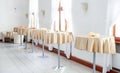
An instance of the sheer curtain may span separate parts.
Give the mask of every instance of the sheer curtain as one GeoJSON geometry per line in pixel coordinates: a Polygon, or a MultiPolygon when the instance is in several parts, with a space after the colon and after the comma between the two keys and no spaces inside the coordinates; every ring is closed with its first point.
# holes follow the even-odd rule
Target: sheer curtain
{"type": "MultiPolygon", "coordinates": [[[[72,4],[72,0],[61,0],[61,4],[62,8],[61,15],[61,29],[59,26],[59,11],[58,10],[59,6],[59,2],[60,0],[52,0],[52,7],[51,5],[52,9],[51,7],[52,11],[51,9],[52,13],[51,11],[52,15],[52,21],[51,30],[56,31],[65,31],[72,32],[72,16],[71,13],[72,15],[71,10],[72,5],[70,4],[72,4]]],[[[63,52],[64,50],[65,55],[66,53],[67,58],[70,58],[70,52],[72,43],[64,43],[66,44],[61,44],[60,47],[63,52]]],[[[56,44],[52,45],[49,45],[49,50],[52,50],[54,48],[52,47],[58,48],[58,45],[56,44]]]]}
{"type": "MultiPolygon", "coordinates": [[[[29,26],[28,24],[29,28],[34,28],[38,29],[39,27],[39,4],[38,6],[39,2],[38,0],[29,0],[29,26]]],[[[37,45],[38,44],[38,40],[36,40],[30,37],[28,37],[28,40],[29,42],[31,38],[35,43],[37,45]]]]}
{"type": "Polygon", "coordinates": [[[39,7],[38,2],[40,1],[36,0],[29,0],[29,27],[32,28],[39,28],[39,8],[38,5],[39,7]]]}
{"type": "Polygon", "coordinates": [[[59,5],[59,1],[61,1],[62,10],[61,13],[61,30],[64,31],[72,31],[72,18],[71,13],[72,15],[71,10],[72,4],[71,6],[72,1],[70,0],[52,0],[52,11],[51,9],[52,13],[51,11],[52,15],[52,23],[51,30],[61,31],[59,29],[59,10],[58,12],[59,5]],[[67,30],[64,29],[68,28],[67,29],[67,30]],[[69,3],[68,4],[68,2],[69,2],[69,3]]]}
{"type": "MultiPolygon", "coordinates": [[[[112,31],[113,33],[113,26],[114,24],[119,24],[120,22],[119,23],[120,17],[120,0],[109,0],[108,3],[107,16],[107,21],[106,30],[105,34],[109,36],[112,36],[113,35],[112,31]]],[[[104,68],[103,73],[106,73],[106,71],[110,71],[108,70],[112,69],[112,57],[114,57],[110,54],[105,54],[104,58],[104,62],[105,62],[103,66],[103,70],[104,68]]],[[[117,36],[119,35],[118,33],[117,36]]],[[[118,26],[119,26],[120,25],[118,25],[118,26]]],[[[118,28],[118,27],[117,26],[117,28],[118,28]]]]}

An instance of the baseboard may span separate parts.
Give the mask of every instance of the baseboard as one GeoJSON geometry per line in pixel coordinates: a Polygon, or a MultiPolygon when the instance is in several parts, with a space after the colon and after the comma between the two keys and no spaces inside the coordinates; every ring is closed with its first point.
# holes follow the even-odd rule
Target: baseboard
{"type": "Polygon", "coordinates": [[[108,72],[106,73],[120,73],[120,72],[117,71],[113,69],[108,72]]]}
{"type": "Polygon", "coordinates": [[[113,67],[113,69],[119,71],[120,73],[120,69],[113,67]]]}
{"type": "MultiPolygon", "coordinates": [[[[71,55],[69,60],[71,60],[86,66],[92,69],[93,69],[93,64],[89,62],[76,57],[71,55]]],[[[96,65],[96,70],[102,73],[102,67],[98,65],[96,65]]],[[[117,71],[113,69],[108,72],[106,73],[118,73],[118,71],[117,71]]],[[[53,52],[57,54],[58,52],[56,48],[53,48],[53,50],[49,52],[53,52]]],[[[60,55],[66,57],[66,56],[63,51],[60,51],[60,55]]],[[[48,47],[46,46],[44,46],[45,50],[49,51],[48,47]]],[[[42,48],[42,45],[41,44],[37,44],[39,45],[35,45],[42,48]]]]}
{"type": "Polygon", "coordinates": [[[1,40],[0,38],[0,42],[3,42],[2,38],[1,40]]]}
{"type": "MultiPolygon", "coordinates": [[[[53,52],[57,54],[58,52],[56,48],[53,48],[53,50],[49,52],[53,52]]],[[[66,57],[66,56],[63,51],[60,51],[60,55],[66,57]]],[[[44,46],[44,49],[48,51],[49,51],[48,47],[46,46],[44,46]]],[[[35,45],[37,46],[41,48],[42,48],[42,45],[41,44],[37,44],[39,45],[35,45]]]]}
{"type": "MultiPolygon", "coordinates": [[[[71,55],[70,59],[76,62],[86,66],[90,68],[93,68],[93,64],[89,62],[76,57],[72,56],[71,55]]],[[[97,71],[102,72],[102,67],[97,65],[96,64],[96,69],[97,71]]]]}
{"type": "Polygon", "coordinates": [[[113,67],[113,70],[117,72],[118,73],[120,73],[120,69],[113,67]]]}

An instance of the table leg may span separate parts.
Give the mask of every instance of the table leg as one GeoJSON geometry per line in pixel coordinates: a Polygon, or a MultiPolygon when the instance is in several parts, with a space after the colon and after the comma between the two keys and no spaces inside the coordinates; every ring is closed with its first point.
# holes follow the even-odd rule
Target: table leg
{"type": "Polygon", "coordinates": [[[32,54],[34,51],[34,40],[32,38],[32,54]]]}
{"type": "Polygon", "coordinates": [[[25,48],[27,51],[27,35],[25,38],[25,48]]]}
{"type": "Polygon", "coordinates": [[[44,49],[44,40],[42,40],[42,56],[39,57],[43,58],[47,58],[49,56],[45,56],[44,49]]]}
{"type": "Polygon", "coordinates": [[[106,60],[107,62],[107,56],[108,55],[104,54],[104,61],[102,73],[106,73],[107,71],[107,67],[106,62],[107,64],[106,60]]]}
{"type": "Polygon", "coordinates": [[[22,47],[22,35],[20,35],[20,43],[22,47]]]}
{"type": "Polygon", "coordinates": [[[72,54],[72,41],[70,44],[70,57],[72,54]]]}
{"type": "Polygon", "coordinates": [[[58,44],[58,69],[60,69],[60,44],[58,44]]]}
{"type": "Polygon", "coordinates": [[[96,53],[94,51],[93,56],[93,73],[96,73],[96,53]]]}
{"type": "Polygon", "coordinates": [[[42,40],[42,55],[44,58],[44,40],[42,40]]]}
{"type": "Polygon", "coordinates": [[[64,71],[65,67],[60,65],[60,44],[58,44],[58,66],[54,68],[56,72],[57,71],[61,71],[59,72],[64,71]]]}
{"type": "Polygon", "coordinates": [[[28,40],[27,42],[28,38],[27,37],[29,36],[26,36],[26,50],[28,45],[27,44],[28,40]]]}

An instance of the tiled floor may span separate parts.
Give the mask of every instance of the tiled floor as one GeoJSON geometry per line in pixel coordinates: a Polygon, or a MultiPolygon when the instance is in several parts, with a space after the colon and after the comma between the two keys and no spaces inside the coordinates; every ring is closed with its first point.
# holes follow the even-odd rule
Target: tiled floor
{"type": "MultiPolygon", "coordinates": [[[[63,57],[61,57],[61,65],[66,67],[65,68],[63,71],[56,71],[52,68],[56,66],[57,66],[57,54],[52,53],[47,51],[45,51],[45,54],[49,57],[47,58],[43,58],[39,57],[41,56],[41,49],[36,48],[38,47],[33,47],[35,48],[35,52],[34,53],[30,53],[31,49],[28,49],[27,51],[21,47],[19,44],[15,45],[17,44],[12,44],[0,43],[0,73],[92,73],[92,69],[89,68],[82,65],[69,60],[63,57]]],[[[28,47],[31,48],[31,47],[30,43],[28,47]]]]}

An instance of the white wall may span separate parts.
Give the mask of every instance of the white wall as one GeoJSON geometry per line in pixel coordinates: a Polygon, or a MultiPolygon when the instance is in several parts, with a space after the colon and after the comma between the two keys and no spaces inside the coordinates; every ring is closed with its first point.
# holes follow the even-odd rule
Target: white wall
{"type": "Polygon", "coordinates": [[[113,55],[113,67],[120,69],[120,61],[119,63],[120,59],[120,54],[118,53],[115,55],[113,55]]]}
{"type": "Polygon", "coordinates": [[[25,15],[27,12],[28,14],[28,5],[29,1],[28,3],[29,0],[0,0],[0,32],[5,31],[10,31],[14,28],[13,27],[21,25],[27,25],[28,24],[28,20],[25,15]]]}
{"type": "Polygon", "coordinates": [[[39,17],[40,21],[39,19],[40,23],[40,28],[43,27],[50,29],[51,27],[52,22],[51,21],[51,0],[39,0],[39,17]],[[45,16],[42,15],[42,11],[44,10],[45,12],[45,16]]]}
{"type": "Polygon", "coordinates": [[[73,26],[74,24],[73,28],[74,32],[75,35],[80,34],[88,34],[90,32],[94,32],[99,33],[103,35],[105,34],[104,30],[105,32],[106,18],[107,14],[106,16],[107,10],[107,0],[98,0],[100,1],[96,0],[74,0],[73,3],[72,10],[73,8],[72,12],[73,10],[72,14],[73,12],[73,26]],[[87,12],[83,14],[81,8],[80,9],[81,5],[82,2],[87,2],[88,4],[88,10],[87,12]]]}

